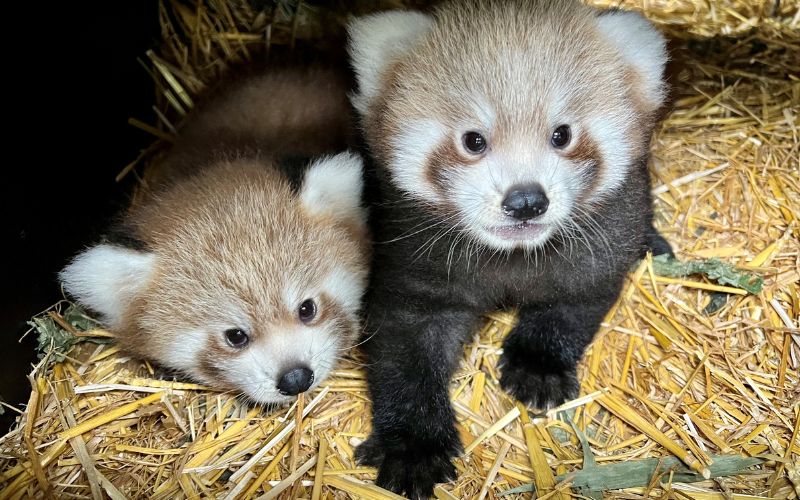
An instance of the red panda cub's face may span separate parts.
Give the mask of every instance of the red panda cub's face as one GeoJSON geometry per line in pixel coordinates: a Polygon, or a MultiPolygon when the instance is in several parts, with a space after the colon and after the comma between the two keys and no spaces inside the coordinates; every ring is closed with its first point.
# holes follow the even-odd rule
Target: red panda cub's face
{"type": "Polygon", "coordinates": [[[608,196],[617,196],[630,166],[645,152],[652,127],[652,115],[663,99],[661,74],[666,57],[663,38],[640,15],[618,12],[602,14],[577,2],[566,1],[468,2],[444,5],[432,16],[411,12],[389,12],[358,19],[350,24],[350,51],[359,81],[359,94],[354,97],[370,147],[399,189],[433,213],[445,218],[491,248],[506,250],[517,248],[532,249],[544,244],[552,237],[577,231],[575,218],[591,217],[592,207],[608,196]]]}
{"type": "Polygon", "coordinates": [[[346,153],[318,160],[308,168],[296,193],[278,170],[245,160],[224,162],[170,188],[129,215],[127,223],[147,248],[141,251],[102,244],[83,252],[60,275],[69,294],[99,313],[127,350],[189,375],[199,381],[261,403],[283,402],[314,387],[326,378],[341,355],[353,345],[359,333],[359,307],[367,276],[366,220],[361,204],[361,160],[352,154],[346,153]]]}
{"type": "MultiPolygon", "coordinates": [[[[216,187],[200,208],[186,207],[194,214],[182,217],[181,228],[158,237],[156,262],[149,287],[142,293],[135,321],[137,330],[153,333],[151,342],[161,344],[154,354],[168,352],[169,361],[199,380],[243,394],[256,402],[281,402],[324,381],[341,355],[354,343],[359,332],[358,309],[366,278],[364,251],[349,232],[354,229],[325,217],[318,217],[306,210],[302,194],[293,197],[284,186],[264,191],[236,181],[233,189],[216,187]]],[[[232,167],[240,171],[248,167],[239,165],[232,167]]],[[[190,201],[196,197],[180,195],[190,201]]]]}

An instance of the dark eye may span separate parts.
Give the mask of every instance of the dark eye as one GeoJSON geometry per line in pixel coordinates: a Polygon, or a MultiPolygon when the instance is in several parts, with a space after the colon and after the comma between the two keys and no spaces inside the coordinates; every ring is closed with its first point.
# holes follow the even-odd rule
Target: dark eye
{"type": "Polygon", "coordinates": [[[298,310],[298,317],[303,323],[307,323],[311,321],[316,317],[317,311],[317,307],[313,299],[306,299],[300,306],[298,310]]]}
{"type": "Polygon", "coordinates": [[[484,136],[477,132],[472,131],[464,134],[462,138],[464,146],[466,150],[474,154],[479,154],[485,151],[487,142],[484,136]]]}
{"type": "Polygon", "coordinates": [[[249,340],[249,336],[241,329],[234,328],[225,331],[225,336],[228,343],[233,347],[241,348],[248,344],[249,340]]]}
{"type": "Polygon", "coordinates": [[[550,141],[553,146],[557,148],[562,148],[566,146],[570,141],[571,137],[571,133],[569,125],[561,125],[555,129],[551,137],[550,141]]]}

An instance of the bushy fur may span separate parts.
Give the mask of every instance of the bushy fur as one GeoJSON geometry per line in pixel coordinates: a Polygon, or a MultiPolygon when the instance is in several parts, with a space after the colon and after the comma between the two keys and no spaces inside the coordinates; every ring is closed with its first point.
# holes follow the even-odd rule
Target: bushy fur
{"type": "Polygon", "coordinates": [[[125,350],[214,387],[240,393],[259,403],[288,401],[276,387],[283,373],[301,364],[313,371],[315,385],[324,380],[342,352],[351,346],[360,331],[359,310],[369,265],[365,214],[361,201],[363,167],[360,157],[348,152],[327,156],[344,146],[349,110],[344,82],[336,73],[315,66],[305,70],[289,68],[251,76],[224,87],[191,117],[162,165],[156,187],[141,204],[127,212],[105,242],[81,252],[60,274],[67,293],[100,314],[125,350]],[[300,321],[297,308],[307,299],[315,300],[318,312],[312,321],[300,321]],[[238,328],[250,337],[246,347],[235,347],[226,340],[225,331],[238,328]],[[305,161],[297,156],[314,155],[317,159],[305,161]]]}
{"type": "Polygon", "coordinates": [[[459,361],[462,343],[474,333],[481,315],[499,306],[519,307],[519,323],[503,343],[501,386],[523,402],[545,409],[577,395],[576,365],[618,295],[627,270],[650,248],[668,252],[670,248],[654,230],[646,162],[654,115],[663,98],[664,40],[640,15],[619,12],[602,14],[573,0],[459,2],[442,5],[432,16],[397,12],[356,19],[350,26],[350,52],[361,90],[352,100],[362,115],[362,125],[377,181],[374,263],[368,298],[368,329],[375,334],[365,346],[369,387],[373,402],[373,433],[357,452],[362,462],[379,467],[378,484],[414,497],[430,496],[434,484],[455,474],[450,459],[460,451],[447,385],[459,361]],[[501,199],[515,184],[540,182],[551,202],[533,230],[510,220],[501,209],[501,199]],[[472,156],[461,143],[463,133],[476,130],[488,138],[486,153],[472,156]],[[549,142],[553,129],[564,122],[573,128],[573,141],[564,150],[555,150],[549,142]],[[515,238],[503,238],[503,231],[515,233],[515,238]]]}

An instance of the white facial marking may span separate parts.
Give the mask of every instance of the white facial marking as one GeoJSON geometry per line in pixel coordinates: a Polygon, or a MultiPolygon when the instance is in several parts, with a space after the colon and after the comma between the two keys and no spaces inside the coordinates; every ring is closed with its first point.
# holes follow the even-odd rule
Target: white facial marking
{"type": "MultiPolygon", "coordinates": [[[[231,362],[220,363],[220,368],[229,374],[233,382],[252,399],[261,402],[277,402],[290,401],[292,397],[280,394],[277,387],[281,377],[286,371],[302,366],[309,368],[314,374],[314,383],[310,390],[326,378],[335,366],[342,351],[347,348],[353,332],[338,330],[343,327],[350,328],[350,324],[342,325],[328,315],[324,321],[303,324],[297,316],[300,304],[307,299],[314,299],[317,309],[317,316],[326,316],[325,305],[319,298],[323,293],[332,298],[350,319],[356,317],[365,285],[365,277],[336,267],[326,277],[319,288],[305,289],[296,284],[289,285],[284,291],[284,307],[291,312],[291,322],[274,325],[260,325],[259,337],[239,352],[233,351],[231,362]]],[[[216,333],[221,336],[226,328],[220,327],[216,333]]]]}
{"type": "Polygon", "coordinates": [[[205,342],[187,341],[187,339],[204,339],[208,336],[214,335],[222,337],[226,328],[217,331],[210,326],[207,331],[199,329],[174,335],[169,343],[169,362],[172,368],[178,369],[186,372],[199,380],[204,380],[207,384],[213,384],[214,380],[209,380],[205,381],[205,377],[197,370],[198,366],[198,361],[201,349],[205,349],[205,342]]]}
{"type": "Polygon", "coordinates": [[[569,216],[577,191],[569,171],[563,164],[564,160],[552,151],[534,151],[522,141],[512,141],[513,146],[506,148],[502,151],[491,152],[480,162],[459,170],[452,177],[452,199],[465,219],[464,224],[476,238],[491,247],[508,250],[518,247],[531,249],[544,243],[563,219],[569,216]],[[518,228],[520,221],[508,217],[502,210],[502,201],[513,187],[535,184],[541,185],[549,200],[548,210],[534,221],[536,226],[526,226],[523,231],[518,228]]]}
{"type": "Polygon", "coordinates": [[[474,114],[481,125],[477,127],[469,128],[467,130],[489,131],[493,129],[496,123],[496,115],[495,111],[486,99],[482,96],[476,96],[478,97],[473,97],[471,105],[474,114]]]}
{"type": "Polygon", "coordinates": [[[597,201],[608,195],[612,194],[624,181],[627,177],[631,159],[631,142],[625,138],[625,134],[628,129],[630,121],[634,119],[633,115],[626,113],[621,114],[591,115],[586,120],[587,128],[591,131],[593,140],[598,146],[604,168],[602,168],[602,175],[589,201],[597,201]]]}
{"type": "Polygon", "coordinates": [[[416,198],[426,201],[435,202],[441,201],[439,195],[425,176],[428,158],[445,136],[447,129],[439,122],[433,119],[410,120],[393,140],[394,153],[390,163],[392,175],[397,185],[402,189],[416,198]]]}
{"type": "Polygon", "coordinates": [[[360,304],[365,285],[365,276],[357,275],[337,266],[328,276],[324,282],[323,287],[336,301],[345,311],[354,312],[359,309],[360,304]]]}
{"type": "Polygon", "coordinates": [[[302,366],[310,369],[314,375],[314,382],[308,390],[311,390],[327,377],[337,360],[337,356],[343,347],[338,337],[324,325],[310,326],[299,324],[295,326],[289,326],[269,332],[263,339],[246,348],[238,355],[237,370],[252,375],[241,380],[241,386],[245,393],[256,401],[265,402],[276,402],[287,401],[293,398],[282,394],[276,387],[285,372],[302,366]]]}

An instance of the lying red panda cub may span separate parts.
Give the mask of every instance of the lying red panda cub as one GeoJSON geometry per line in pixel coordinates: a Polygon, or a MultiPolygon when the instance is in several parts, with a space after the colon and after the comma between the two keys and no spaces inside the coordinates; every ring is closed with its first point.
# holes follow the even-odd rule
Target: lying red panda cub
{"type": "Polygon", "coordinates": [[[442,4],[431,16],[416,12],[388,12],[357,19],[349,26],[351,56],[360,91],[354,96],[369,152],[374,161],[380,198],[375,206],[373,270],[367,300],[367,330],[377,332],[365,346],[369,389],[373,402],[373,433],[358,450],[359,461],[379,468],[377,484],[416,498],[431,495],[434,484],[454,475],[451,459],[459,453],[460,443],[447,391],[465,340],[472,335],[482,314],[501,306],[519,307],[519,322],[503,343],[500,384],[519,400],[543,409],[578,395],[576,365],[620,291],[627,270],[649,249],[668,253],[669,245],[653,230],[647,161],[649,140],[664,93],[662,74],[666,58],[664,38],[641,16],[630,12],[599,12],[574,0],[461,1],[442,4]]]}
{"type": "Polygon", "coordinates": [[[241,394],[257,403],[283,402],[324,380],[343,351],[350,347],[359,334],[359,306],[367,275],[368,252],[365,210],[361,207],[362,165],[360,157],[348,152],[298,162],[298,156],[324,154],[344,149],[349,113],[344,80],[330,70],[314,67],[307,69],[285,69],[246,78],[219,92],[192,116],[166,159],[160,185],[142,204],[129,210],[108,240],[79,254],[60,274],[64,289],[81,303],[99,313],[125,350],[217,388],[241,394]]]}

